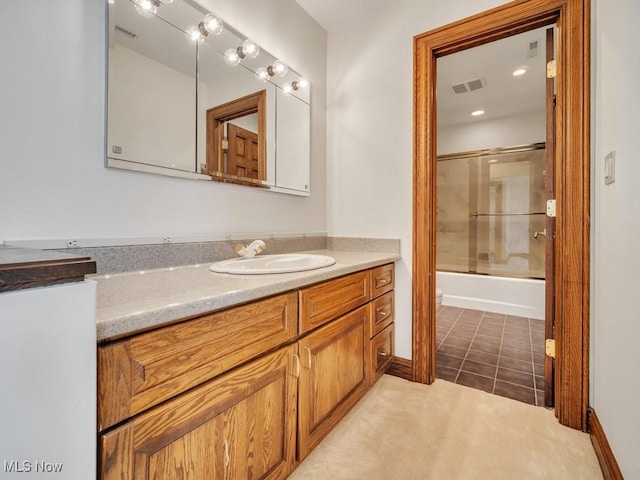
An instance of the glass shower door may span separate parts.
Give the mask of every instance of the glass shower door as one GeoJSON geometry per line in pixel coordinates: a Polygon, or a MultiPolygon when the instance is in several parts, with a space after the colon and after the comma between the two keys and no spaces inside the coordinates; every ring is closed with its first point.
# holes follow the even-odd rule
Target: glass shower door
{"type": "Polygon", "coordinates": [[[511,277],[545,278],[545,156],[544,143],[526,149],[503,149],[466,156],[448,157],[438,163],[437,269],[511,277]]]}

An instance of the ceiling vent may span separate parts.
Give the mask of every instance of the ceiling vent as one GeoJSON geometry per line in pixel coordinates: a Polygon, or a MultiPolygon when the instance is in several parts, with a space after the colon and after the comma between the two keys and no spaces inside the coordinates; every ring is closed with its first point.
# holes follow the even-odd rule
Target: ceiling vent
{"type": "Polygon", "coordinates": [[[118,25],[115,25],[114,29],[115,31],[123,34],[133,39],[135,39],[137,36],[138,35],[118,25]]]}
{"type": "Polygon", "coordinates": [[[479,78],[452,85],[452,90],[453,88],[454,93],[459,94],[465,93],[477,90],[486,87],[487,82],[485,78],[479,78]]]}

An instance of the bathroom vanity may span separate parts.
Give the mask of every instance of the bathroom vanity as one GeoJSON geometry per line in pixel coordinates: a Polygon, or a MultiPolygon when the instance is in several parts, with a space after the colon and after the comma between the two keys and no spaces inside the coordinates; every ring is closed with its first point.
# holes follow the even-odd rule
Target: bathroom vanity
{"type": "Polygon", "coordinates": [[[392,360],[394,340],[394,254],[324,251],[337,259],[335,265],[319,270],[281,275],[237,276],[208,272],[206,265],[132,274],[98,277],[98,406],[99,466],[100,478],[286,478],[386,370],[392,360]],[[194,281],[193,300],[172,298],[168,284],[172,277],[178,282],[194,281]],[[115,306],[110,300],[118,297],[118,290],[126,296],[125,302],[115,306]],[[146,289],[152,299],[138,296],[146,289]],[[165,287],[170,298],[162,299],[165,287]]]}

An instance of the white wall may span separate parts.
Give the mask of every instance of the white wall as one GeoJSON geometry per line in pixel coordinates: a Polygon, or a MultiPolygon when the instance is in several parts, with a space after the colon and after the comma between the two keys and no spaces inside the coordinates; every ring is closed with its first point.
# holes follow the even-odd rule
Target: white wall
{"type": "Polygon", "coordinates": [[[0,240],[25,239],[131,237],[257,232],[289,233],[326,231],[325,112],[326,78],[326,32],[292,0],[237,1],[207,0],[202,3],[245,34],[250,36],[309,78],[312,84],[312,148],[311,197],[297,197],[232,185],[172,178],[104,168],[105,56],[105,26],[106,4],[105,0],[3,0],[0,4],[0,57],[4,63],[0,90],[0,143],[2,147],[0,168],[0,240]]]}
{"type": "Polygon", "coordinates": [[[327,163],[328,217],[329,233],[340,236],[400,237],[402,259],[396,266],[396,355],[411,359],[412,160],[412,94],[413,36],[504,3],[499,0],[449,0],[445,1],[399,0],[369,16],[364,15],[347,28],[330,34],[328,53],[328,130],[327,163]]]}
{"type": "Polygon", "coordinates": [[[497,119],[439,128],[437,133],[438,149],[439,155],[493,148],[507,147],[537,143],[546,141],[546,113],[544,109],[515,116],[503,117],[497,119]]]}
{"type": "Polygon", "coordinates": [[[638,371],[640,364],[640,312],[637,301],[640,270],[640,256],[637,249],[640,238],[640,201],[638,197],[638,184],[640,180],[640,161],[638,137],[638,126],[640,122],[640,97],[637,84],[640,68],[636,46],[640,43],[640,3],[636,0],[598,0],[594,5],[596,29],[592,38],[596,56],[595,73],[595,140],[593,178],[595,192],[593,261],[592,322],[591,402],[601,422],[625,478],[640,478],[640,458],[637,453],[640,442],[640,411],[637,405],[640,394],[638,371]],[[616,182],[608,186],[604,184],[604,157],[611,151],[616,151],[616,182]]]}

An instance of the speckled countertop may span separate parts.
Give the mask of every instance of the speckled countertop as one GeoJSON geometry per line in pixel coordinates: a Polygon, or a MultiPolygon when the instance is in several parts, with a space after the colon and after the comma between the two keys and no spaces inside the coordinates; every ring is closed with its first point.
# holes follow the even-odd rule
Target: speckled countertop
{"type": "Polygon", "coordinates": [[[242,275],[220,274],[209,271],[209,264],[159,269],[146,271],[108,275],[89,276],[98,283],[97,327],[97,340],[101,342],[175,321],[181,319],[283,292],[369,268],[396,261],[402,258],[398,254],[388,253],[321,250],[308,252],[332,256],[337,262],[332,266],[304,272],[280,274],[254,275],[242,275]]]}

